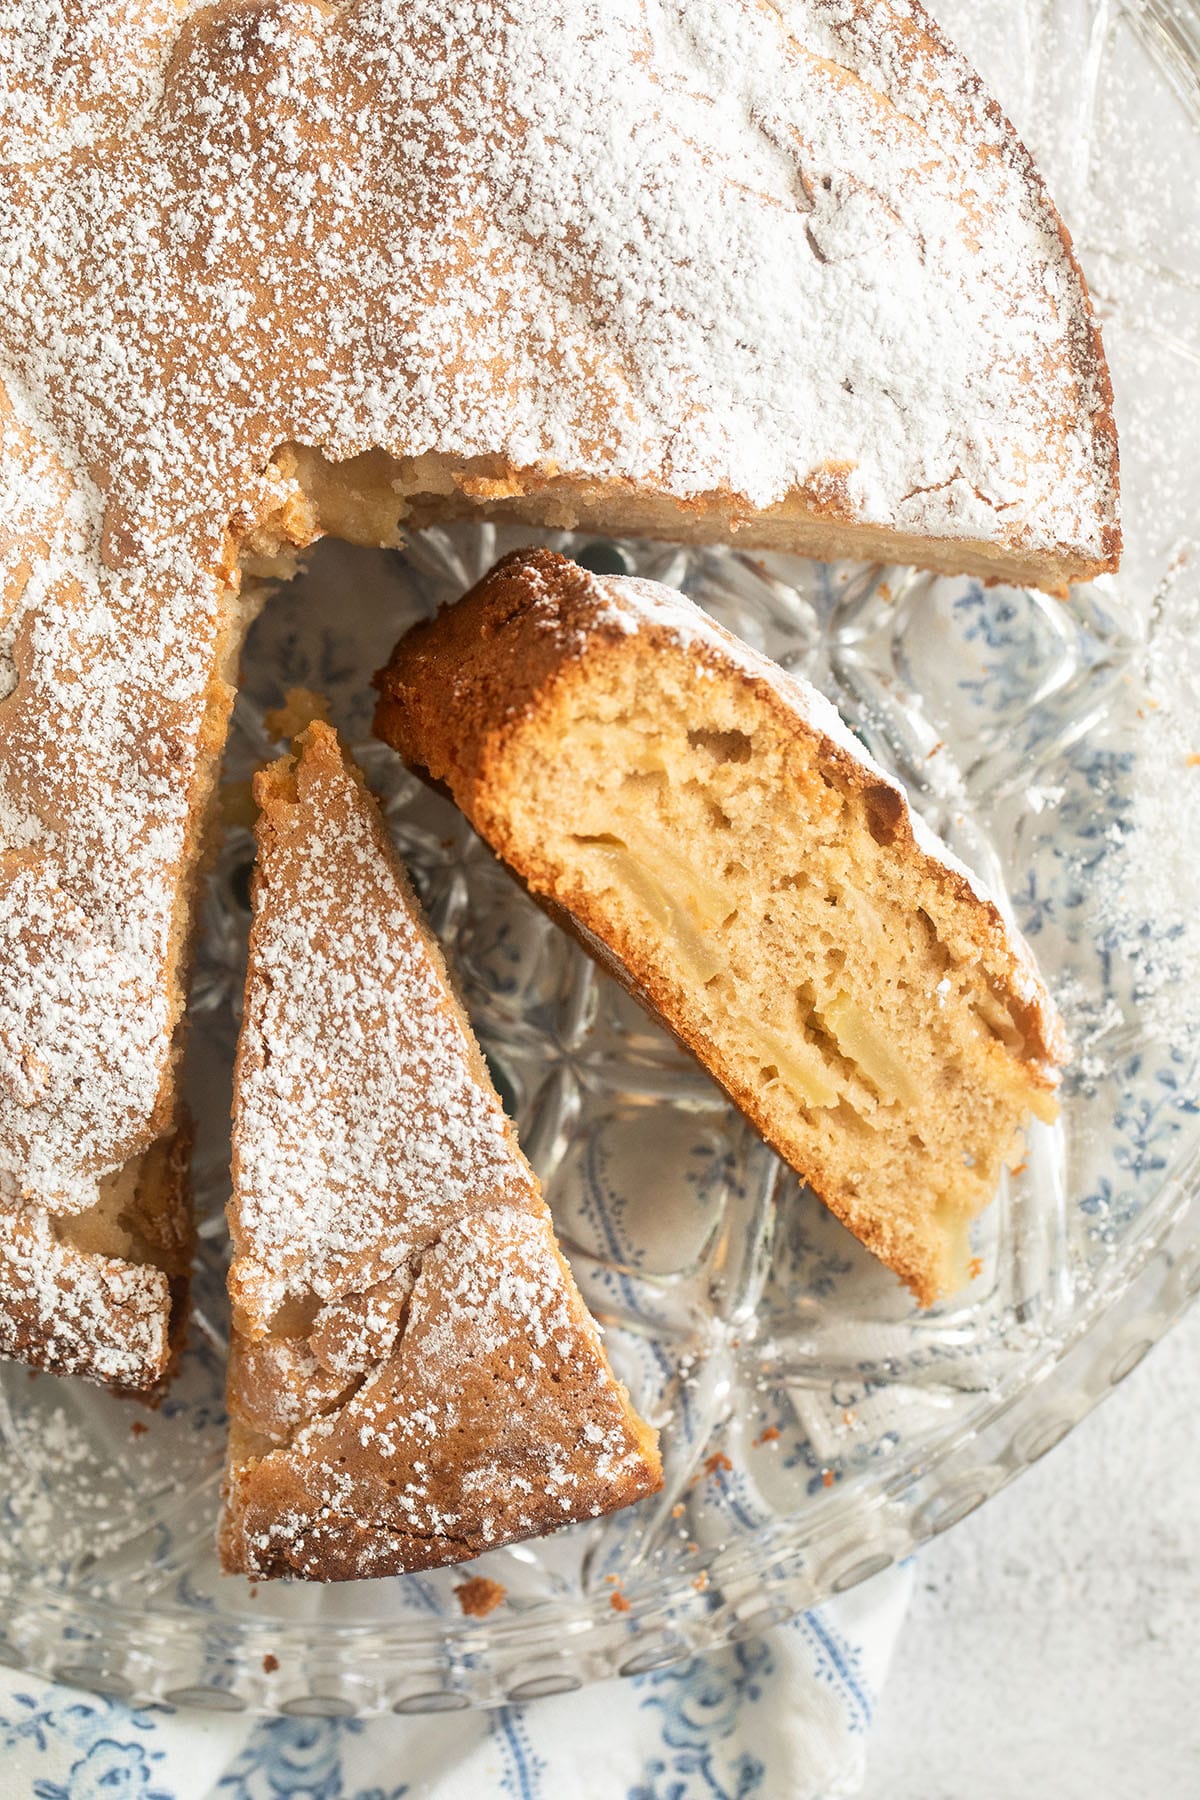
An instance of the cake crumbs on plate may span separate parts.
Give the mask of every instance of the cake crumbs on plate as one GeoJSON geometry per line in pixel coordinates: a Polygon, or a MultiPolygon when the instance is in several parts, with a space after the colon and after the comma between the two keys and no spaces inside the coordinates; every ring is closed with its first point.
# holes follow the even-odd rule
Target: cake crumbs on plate
{"type": "Polygon", "coordinates": [[[504,1602],[508,1591],[503,1584],[483,1576],[475,1576],[454,1588],[454,1592],[464,1616],[482,1618],[487,1616],[504,1602]]]}

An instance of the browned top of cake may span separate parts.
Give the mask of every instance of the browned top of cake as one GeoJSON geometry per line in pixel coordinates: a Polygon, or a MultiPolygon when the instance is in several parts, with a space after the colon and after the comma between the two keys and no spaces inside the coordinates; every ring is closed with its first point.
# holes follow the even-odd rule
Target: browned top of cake
{"type": "Polygon", "coordinates": [[[194,781],[212,734],[210,677],[239,545],[265,516],[299,537],[319,529],[288,444],[356,462],[344,481],[429,507],[499,506],[532,494],[547,521],[603,499],[614,521],[643,494],[665,500],[653,530],[703,520],[753,536],[775,517],[879,527],[899,554],[989,560],[1056,582],[1112,566],[1117,550],[1114,435],[1104,360],[1068,239],[1013,131],[919,5],[803,0],[782,12],[750,0],[477,0],[448,14],[442,3],[297,5],[278,0],[136,0],[98,15],[85,0],[46,0],[13,28],[0,87],[0,400],[5,652],[17,677],[0,706],[0,831],[39,860],[43,891],[62,891],[104,951],[108,978],[90,982],[85,937],[62,932],[75,1003],[53,1001],[15,949],[20,1040],[35,1061],[61,1049],[71,1078],[0,1091],[0,1189],[7,1204],[77,1209],[87,1188],[167,1128],[170,1044],[181,1003],[176,875],[188,849],[194,781]]]}
{"type": "Polygon", "coordinates": [[[83,1252],[59,1239],[50,1220],[36,1215],[9,1219],[0,1233],[0,1353],[63,1374],[78,1374],[115,1387],[139,1391],[153,1387],[170,1361],[171,1294],[167,1275],[156,1268],[83,1252]]]}
{"type": "Polygon", "coordinates": [[[439,1239],[454,1220],[499,1205],[541,1212],[541,1195],[494,1089],[444,966],[360,774],[345,757],[333,729],[315,721],[303,736],[301,754],[264,770],[255,781],[261,809],[249,973],[235,1080],[230,1288],[240,1329],[259,1336],[283,1309],[329,1307],[402,1275],[410,1259],[439,1239]]]}
{"type": "Polygon", "coordinates": [[[555,1244],[549,1216],[371,797],[330,727],[315,721],[300,738],[298,754],[261,773],[255,785],[262,809],[245,1009],[235,1078],[232,1290],[235,1330],[228,1394],[234,1426],[223,1551],[229,1568],[340,1580],[457,1560],[495,1544],[629,1502],[659,1484],[654,1436],[634,1415],[555,1244]]]}
{"type": "Polygon", "coordinates": [[[186,1335],[186,1302],[194,1237],[188,1176],[191,1136],[185,1127],[153,1147],[150,1152],[102,1184],[96,1204],[82,1213],[61,1217],[37,1210],[0,1216],[0,1353],[55,1373],[82,1376],[120,1391],[155,1399],[163,1391],[186,1335]]]}
{"type": "Polygon", "coordinates": [[[226,1567],[266,1577],[290,1573],[321,1581],[365,1578],[459,1562],[498,1546],[632,1503],[659,1488],[661,1475],[653,1433],[638,1421],[607,1365],[594,1326],[556,1249],[548,1218],[501,1207],[454,1225],[423,1257],[403,1326],[384,1356],[346,1402],[308,1420],[285,1445],[231,1466],[223,1545],[226,1567]]]}
{"type": "Polygon", "coordinates": [[[62,931],[65,1001],[45,992],[19,941],[8,944],[19,1050],[51,1070],[41,1087],[0,1085],[0,1205],[60,1214],[86,1208],[98,1182],[169,1130],[185,935],[178,877],[195,852],[196,807],[227,699],[213,679],[239,561],[323,528],[389,542],[398,520],[509,508],[549,523],[767,541],[820,554],[882,554],[1054,585],[1114,566],[1119,550],[1116,443],[1100,339],[1066,233],[1012,128],[914,0],[799,0],[785,11],[748,0],[428,0],[295,4],[288,0],[130,0],[98,10],[87,0],[41,0],[7,31],[0,70],[0,656],[0,842],[37,860],[42,892],[62,892],[91,934],[62,931]]]}

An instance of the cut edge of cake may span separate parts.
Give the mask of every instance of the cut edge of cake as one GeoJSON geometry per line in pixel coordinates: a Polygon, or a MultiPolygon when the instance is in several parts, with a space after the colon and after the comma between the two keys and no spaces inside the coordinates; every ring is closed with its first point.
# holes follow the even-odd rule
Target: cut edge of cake
{"type": "Polygon", "coordinates": [[[537,549],[508,556],[463,600],[402,638],[378,682],[377,734],[447,790],[520,881],[699,1058],[768,1141],[925,1305],[958,1288],[969,1273],[969,1222],[993,1197],[1003,1164],[1019,1159],[1020,1131],[1030,1115],[1051,1119],[1066,1037],[1027,948],[971,874],[912,812],[901,787],[874,763],[821,694],[733,637],[679,594],[649,582],[591,575],[555,553],[537,549]],[[885,964],[899,944],[903,963],[872,981],[864,944],[885,964]],[[795,941],[809,944],[810,965],[790,960],[795,941]]]}
{"type": "Polygon", "coordinates": [[[78,1376],[153,1405],[161,1399],[174,1372],[187,1335],[191,1262],[195,1238],[190,1195],[191,1126],[187,1120],[102,1185],[98,1202],[85,1213],[60,1218],[45,1211],[14,1213],[0,1220],[0,1354],[52,1374],[78,1376]]]}

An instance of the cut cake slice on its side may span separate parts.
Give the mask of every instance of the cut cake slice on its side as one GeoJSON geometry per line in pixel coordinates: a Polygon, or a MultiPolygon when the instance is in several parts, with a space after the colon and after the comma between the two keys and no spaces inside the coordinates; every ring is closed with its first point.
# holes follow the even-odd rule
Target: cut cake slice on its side
{"type": "Polygon", "coordinates": [[[412,764],[445,783],[474,825],[535,895],[566,917],[587,943],[699,1057],[768,1140],[925,1305],[961,1284],[968,1271],[970,1219],[989,1201],[1029,1114],[1053,1118],[1056,1068],[1066,1055],[1060,1023],[1026,950],[970,876],[910,811],[902,790],[873,762],[821,694],[736,639],[676,592],[645,581],[596,577],[543,549],[507,557],[461,602],[406,635],[381,676],[377,731],[412,764]]]}
{"type": "Polygon", "coordinates": [[[549,1215],[367,788],[328,726],[313,722],[287,757],[257,777],[259,851],[246,999],[235,1079],[230,1447],[220,1545],[227,1571],[335,1581],[437,1566],[630,1503],[657,1489],[662,1479],[654,1434],[635,1414],[556,1244],[549,1215]]]}

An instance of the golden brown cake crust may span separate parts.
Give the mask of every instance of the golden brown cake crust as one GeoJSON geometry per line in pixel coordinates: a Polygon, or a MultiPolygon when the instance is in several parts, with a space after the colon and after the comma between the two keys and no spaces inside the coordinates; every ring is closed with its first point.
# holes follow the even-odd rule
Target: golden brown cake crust
{"type": "MultiPolygon", "coordinates": [[[[313,4],[274,0],[43,0],[21,9],[0,55],[0,712],[0,860],[32,858],[54,945],[47,966],[18,928],[0,946],[0,1206],[50,1233],[172,1131],[196,863],[251,586],[288,572],[290,549],[330,530],[358,543],[395,543],[400,527],[465,516],[893,561],[1055,587],[1113,567],[1119,550],[1117,462],[1108,379],[1089,302],[1064,230],[1011,127],[919,5],[905,0],[566,0],[313,4]]],[[[24,876],[0,907],[19,928],[27,915],[24,876]]]]}
{"type": "Polygon", "coordinates": [[[232,1425],[221,1540],[223,1563],[230,1572],[339,1581],[436,1566],[632,1502],[662,1481],[654,1433],[636,1417],[557,1247],[548,1212],[369,792],[329,726],[315,720],[302,735],[297,754],[262,772],[250,961],[235,1081],[232,1298],[234,1330],[227,1388],[232,1425]]]}
{"type": "Polygon", "coordinates": [[[498,1204],[541,1213],[541,1193],[496,1095],[436,942],[383,825],[377,804],[333,728],[315,719],[298,738],[297,752],[259,771],[254,788],[260,806],[246,998],[235,1071],[233,1192],[228,1211],[234,1253],[229,1279],[237,1326],[253,1340],[261,1337],[281,1309],[312,1302],[329,1305],[399,1273],[406,1252],[421,1253],[461,1217],[498,1204]]]}
{"type": "Polygon", "coordinates": [[[655,1435],[637,1419],[603,1357],[596,1331],[557,1253],[548,1221],[502,1208],[454,1227],[425,1255],[403,1331],[390,1355],[346,1404],[302,1430],[291,1444],[230,1465],[222,1539],[224,1568],[262,1578],[290,1575],[321,1582],[369,1578],[454,1564],[498,1547],[634,1503],[662,1486],[655,1435]]]}
{"type": "MultiPolygon", "coordinates": [[[[691,607],[653,584],[595,577],[548,549],[508,556],[459,603],[407,633],[376,680],[380,694],[376,731],[412,765],[447,787],[467,816],[538,901],[704,1062],[749,1119],[789,1162],[797,1156],[761,1093],[681,1017],[678,992],[659,973],[637,934],[614,925],[610,912],[581,884],[562,894],[560,872],[530,847],[528,833],[513,829],[510,748],[533,719],[558,720],[564,733],[572,730],[574,685],[594,678],[608,656],[622,662],[635,631],[640,655],[679,654],[681,640],[695,665],[747,686],[785,738],[792,738],[840,794],[860,800],[894,863],[915,865],[946,892],[960,929],[989,970],[1022,1042],[1022,1066],[1032,1105],[1049,1115],[1066,1046],[1061,1023],[1028,953],[969,874],[912,814],[900,788],[868,759],[826,702],[691,607]]],[[[812,1160],[796,1165],[812,1187],[876,1254],[901,1276],[923,1305],[933,1303],[948,1285],[937,1256],[882,1211],[868,1214],[849,1208],[830,1172],[812,1160]]]]}
{"type": "MultiPolygon", "coordinates": [[[[606,644],[622,644],[628,629],[609,609],[603,582],[555,551],[534,548],[505,557],[463,599],[407,633],[374,681],[381,694],[374,719],[377,735],[451,791],[457,803],[504,857],[508,852],[502,819],[489,803],[493,769],[502,759],[506,734],[544,704],[555,682],[583,659],[603,657],[606,644]]],[[[694,655],[749,683],[786,731],[814,746],[847,790],[870,798],[885,817],[889,843],[897,854],[928,854],[929,833],[922,833],[896,783],[868,765],[863,747],[848,747],[844,725],[835,740],[795,705],[800,686],[736,640],[714,621],[705,619],[706,636],[739,652],[734,664],[699,636],[689,647],[694,655]]],[[[975,940],[1010,963],[1034,1060],[1044,1062],[1048,1087],[1066,1051],[1062,1025],[1027,954],[1014,954],[1011,935],[993,901],[981,895],[970,875],[946,856],[932,871],[950,892],[973,906],[975,940]]],[[[670,627],[648,621],[641,632],[650,651],[675,637],[670,627]]],[[[518,872],[532,887],[540,890],[545,871],[526,866],[518,872]]],[[[828,727],[835,717],[831,707],[821,722],[828,727]]]]}

